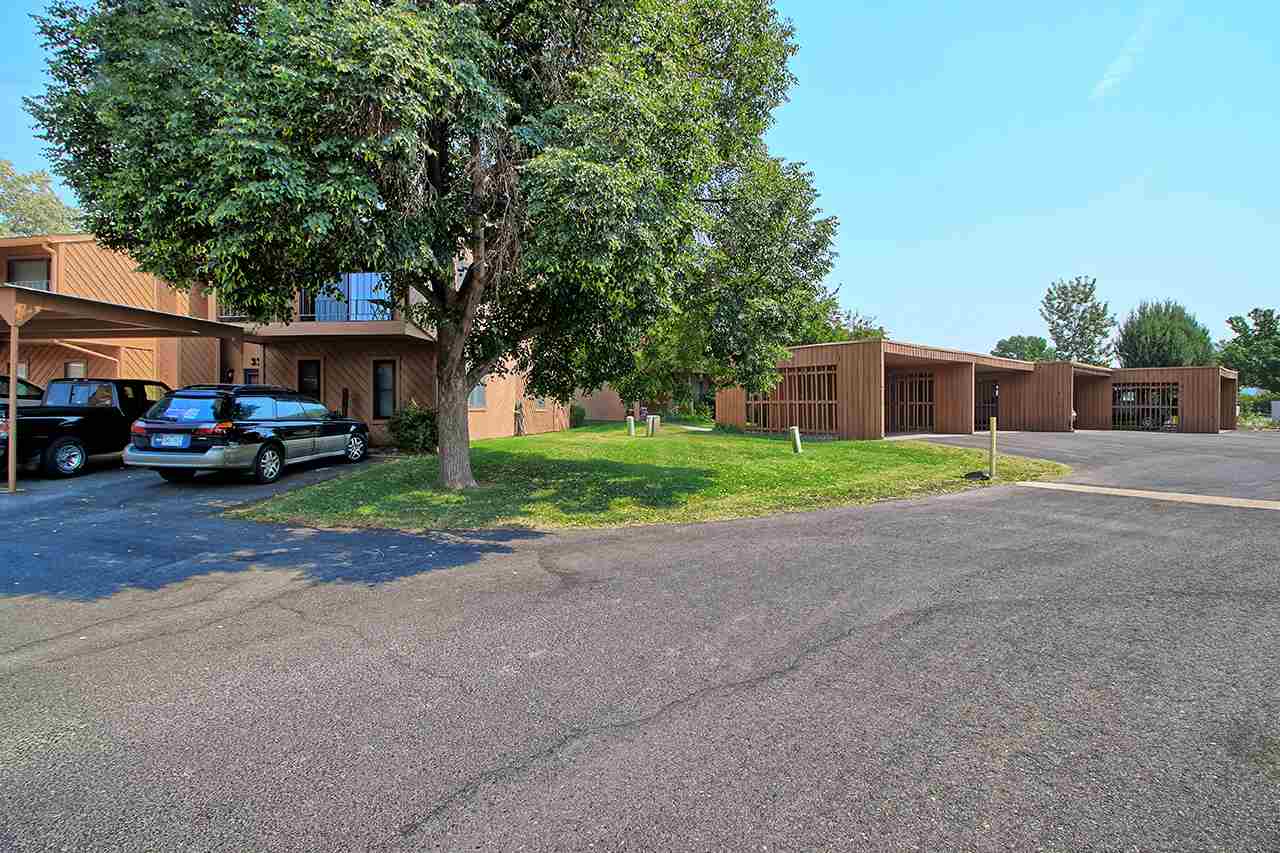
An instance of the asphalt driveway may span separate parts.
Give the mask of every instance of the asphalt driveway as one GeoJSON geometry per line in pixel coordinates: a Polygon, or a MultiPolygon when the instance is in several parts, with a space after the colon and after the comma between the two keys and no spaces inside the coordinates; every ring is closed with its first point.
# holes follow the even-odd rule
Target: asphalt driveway
{"type": "MultiPolygon", "coordinates": [[[[77,482],[74,500],[31,493],[0,505],[0,850],[405,850],[440,849],[1274,850],[1280,848],[1280,512],[1004,487],[930,500],[736,522],[573,534],[498,533],[468,537],[293,530],[225,520],[213,511],[255,492],[231,483],[172,487],[152,478],[111,470],[77,482]]],[[[1280,436],[1113,436],[1005,437],[1076,465],[1078,481],[1272,499],[1280,476],[1280,436]]]]}

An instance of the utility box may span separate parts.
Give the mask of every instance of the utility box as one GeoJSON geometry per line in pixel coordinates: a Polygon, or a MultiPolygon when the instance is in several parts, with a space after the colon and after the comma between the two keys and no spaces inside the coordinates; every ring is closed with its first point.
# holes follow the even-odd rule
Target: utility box
{"type": "Polygon", "coordinates": [[[1271,403],[1271,417],[1273,421],[1280,422],[1280,400],[1273,400],[1271,403]]]}

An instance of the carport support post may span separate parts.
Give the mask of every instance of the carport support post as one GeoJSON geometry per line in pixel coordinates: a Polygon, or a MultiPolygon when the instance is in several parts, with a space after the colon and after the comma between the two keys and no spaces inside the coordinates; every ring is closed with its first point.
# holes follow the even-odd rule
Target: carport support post
{"type": "Polygon", "coordinates": [[[18,362],[19,328],[16,308],[15,315],[10,321],[8,380],[8,436],[7,459],[7,490],[10,495],[17,492],[17,421],[18,417],[17,398],[17,372],[18,362]]]}
{"type": "Polygon", "coordinates": [[[989,468],[988,474],[990,480],[994,480],[996,475],[996,465],[995,461],[996,457],[997,435],[997,417],[991,417],[989,424],[990,437],[989,468]]]}

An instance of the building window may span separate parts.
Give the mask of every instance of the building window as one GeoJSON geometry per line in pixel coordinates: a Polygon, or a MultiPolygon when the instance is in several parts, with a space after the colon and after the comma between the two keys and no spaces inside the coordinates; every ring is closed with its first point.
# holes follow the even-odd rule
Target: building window
{"type": "Polygon", "coordinates": [[[392,360],[373,361],[373,377],[374,395],[373,418],[378,419],[386,419],[391,417],[397,408],[396,391],[396,363],[392,360]]]}
{"type": "Polygon", "coordinates": [[[29,379],[29,363],[25,361],[19,361],[17,365],[17,377],[24,380],[29,379]]]}
{"type": "Polygon", "coordinates": [[[20,286],[47,291],[50,290],[50,260],[46,259],[12,259],[8,261],[6,282],[20,286]]]}
{"type": "Polygon", "coordinates": [[[297,391],[302,394],[317,400],[321,399],[321,362],[317,359],[307,359],[298,361],[297,391]]]}
{"type": "Polygon", "coordinates": [[[486,408],[486,392],[485,385],[482,381],[474,387],[469,396],[468,401],[469,408],[474,409],[482,409],[486,408]]]}
{"type": "Polygon", "coordinates": [[[68,379],[82,379],[87,377],[87,367],[86,362],[82,360],[70,361],[64,363],[64,377],[68,379]]]}

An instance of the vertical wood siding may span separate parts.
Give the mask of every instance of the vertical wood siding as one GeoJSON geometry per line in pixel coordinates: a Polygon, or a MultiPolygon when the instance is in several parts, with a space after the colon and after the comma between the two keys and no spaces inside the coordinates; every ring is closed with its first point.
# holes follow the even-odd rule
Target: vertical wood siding
{"type": "Polygon", "coordinates": [[[1078,415],[1075,428],[1091,430],[1110,430],[1112,426],[1112,408],[1113,382],[1111,377],[1094,376],[1086,374],[1080,374],[1074,377],[1074,404],[1078,415]]]}
{"type": "Polygon", "coordinates": [[[1220,378],[1220,401],[1221,411],[1219,423],[1219,428],[1225,430],[1235,430],[1238,426],[1238,417],[1237,413],[1238,401],[1238,379],[1224,377],[1220,378]]]}
{"type": "Polygon", "coordinates": [[[1071,417],[1074,393],[1072,364],[1065,363],[1037,363],[1033,373],[1002,375],[1000,379],[999,429],[1035,431],[1072,431],[1071,417]]]}
{"type": "Polygon", "coordinates": [[[939,433],[950,434],[972,434],[974,430],[975,390],[975,365],[971,362],[944,367],[935,367],[936,415],[936,428],[939,433]]]}
{"type": "Polygon", "coordinates": [[[1116,369],[1112,375],[1112,383],[1177,383],[1179,387],[1178,401],[1179,407],[1179,422],[1178,431],[1193,433],[1218,433],[1221,414],[1221,372],[1217,366],[1209,367],[1116,369]]]}
{"type": "MultiPolygon", "coordinates": [[[[792,348],[790,357],[780,362],[778,368],[811,367],[834,364],[837,378],[836,436],[847,439],[878,439],[884,436],[884,375],[883,342],[876,340],[815,345],[792,348]]],[[[717,391],[716,417],[717,423],[742,428],[747,428],[747,395],[742,388],[732,387],[717,391]]]]}

